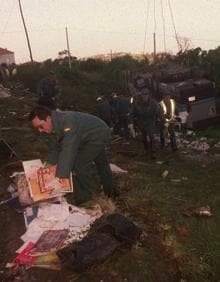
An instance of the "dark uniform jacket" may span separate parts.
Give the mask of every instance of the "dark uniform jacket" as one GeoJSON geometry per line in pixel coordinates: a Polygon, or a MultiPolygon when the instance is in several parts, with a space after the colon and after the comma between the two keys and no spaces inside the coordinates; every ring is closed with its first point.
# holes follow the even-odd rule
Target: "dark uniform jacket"
{"type": "Polygon", "coordinates": [[[143,103],[141,95],[138,95],[134,100],[132,105],[131,114],[131,119],[136,121],[137,126],[142,130],[146,129],[147,130],[154,130],[156,127],[156,122],[159,120],[164,120],[164,117],[161,108],[157,102],[157,101],[150,97],[147,103],[143,103]]]}
{"type": "Polygon", "coordinates": [[[41,96],[46,96],[50,98],[51,98],[55,97],[58,94],[59,90],[58,84],[56,80],[51,80],[47,78],[43,78],[39,83],[37,91],[40,97],[41,96]]]}
{"type": "Polygon", "coordinates": [[[46,79],[42,79],[39,83],[37,91],[38,92],[39,98],[38,103],[51,109],[55,109],[56,107],[56,101],[60,94],[60,88],[56,80],[52,80],[48,78],[44,78],[46,79]]]}
{"type": "Polygon", "coordinates": [[[120,97],[119,95],[113,103],[113,107],[118,117],[123,117],[127,115],[129,113],[130,109],[130,102],[129,98],[122,95],[120,97]]]}
{"type": "Polygon", "coordinates": [[[97,101],[96,106],[96,115],[107,123],[107,125],[111,126],[112,116],[112,109],[110,103],[106,100],[100,100],[102,101],[97,101]]]}
{"type": "Polygon", "coordinates": [[[80,150],[91,145],[104,146],[110,142],[111,136],[110,129],[103,121],[96,117],[92,115],[84,113],[67,111],[63,112],[59,111],[52,111],[52,121],[54,132],[50,135],[49,146],[49,162],[52,164],[57,164],[57,169],[56,176],[65,178],[69,176],[71,171],[73,170],[75,161],[79,152],[80,155],[80,150]]]}

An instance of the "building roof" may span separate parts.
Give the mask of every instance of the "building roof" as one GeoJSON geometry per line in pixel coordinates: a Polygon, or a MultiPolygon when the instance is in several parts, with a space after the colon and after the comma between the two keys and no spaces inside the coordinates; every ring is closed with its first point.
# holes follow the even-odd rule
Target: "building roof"
{"type": "Polygon", "coordinates": [[[15,53],[11,51],[6,49],[7,48],[1,48],[0,46],[0,55],[13,54],[15,53]]]}

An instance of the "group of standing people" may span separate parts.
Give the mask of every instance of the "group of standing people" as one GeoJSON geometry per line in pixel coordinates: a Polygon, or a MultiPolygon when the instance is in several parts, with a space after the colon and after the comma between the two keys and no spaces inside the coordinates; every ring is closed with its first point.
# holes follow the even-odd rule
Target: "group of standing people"
{"type": "Polygon", "coordinates": [[[129,138],[129,130],[128,130],[130,111],[130,99],[127,97],[123,95],[118,96],[116,93],[112,93],[110,99],[105,98],[107,97],[102,96],[97,98],[96,109],[95,114],[100,118],[105,121],[115,135],[119,135],[124,138],[124,141],[128,142],[129,138]]]}
{"type": "Polygon", "coordinates": [[[0,85],[1,83],[4,87],[9,88],[12,86],[11,83],[16,77],[17,73],[17,68],[15,64],[13,63],[10,65],[5,64],[7,63],[2,63],[0,66],[0,85]]]}
{"type": "Polygon", "coordinates": [[[159,103],[152,97],[149,89],[143,88],[138,95],[134,98],[131,108],[131,122],[136,122],[136,126],[140,130],[145,150],[150,152],[151,157],[155,159],[155,132],[159,130],[161,147],[162,149],[165,145],[165,137],[166,133],[168,133],[170,140],[171,149],[176,152],[177,148],[176,139],[174,128],[176,119],[177,111],[176,107],[175,100],[171,98],[169,94],[164,95],[163,99],[159,103]]]}
{"type": "Polygon", "coordinates": [[[134,128],[140,132],[145,150],[150,152],[151,157],[155,159],[155,132],[159,130],[160,136],[161,148],[165,147],[165,135],[168,131],[170,138],[170,144],[173,151],[177,151],[177,147],[174,129],[175,119],[176,114],[177,114],[175,101],[167,93],[159,103],[153,98],[148,88],[144,87],[131,99],[125,96],[114,93],[111,95],[110,100],[104,97],[98,97],[96,107],[96,115],[105,121],[108,126],[112,128],[113,134],[117,134],[124,138],[125,142],[128,142],[130,137],[135,137],[134,128]]]}

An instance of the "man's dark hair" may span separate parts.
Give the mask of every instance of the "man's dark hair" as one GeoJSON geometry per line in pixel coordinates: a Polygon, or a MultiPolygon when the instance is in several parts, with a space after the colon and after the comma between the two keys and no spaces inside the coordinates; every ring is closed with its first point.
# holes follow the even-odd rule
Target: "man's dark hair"
{"type": "Polygon", "coordinates": [[[47,120],[45,119],[49,116],[51,116],[51,110],[49,108],[42,106],[38,106],[36,107],[30,112],[29,117],[29,121],[31,121],[36,117],[37,117],[41,120],[47,120]]]}

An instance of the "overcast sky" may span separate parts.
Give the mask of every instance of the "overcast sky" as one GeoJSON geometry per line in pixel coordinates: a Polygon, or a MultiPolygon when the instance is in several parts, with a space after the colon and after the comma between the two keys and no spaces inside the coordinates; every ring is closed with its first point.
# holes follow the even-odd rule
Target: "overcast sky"
{"type": "MultiPolygon", "coordinates": [[[[220,45],[220,0],[21,0],[24,15],[29,34],[32,50],[34,60],[39,61],[58,57],[58,52],[68,48],[66,46],[65,27],[68,27],[69,41],[71,54],[79,58],[92,55],[113,52],[125,52],[140,53],[153,51],[153,33],[156,33],[157,52],[165,50],[175,52],[177,51],[177,44],[175,38],[175,30],[178,35],[189,39],[191,48],[200,47],[205,50],[214,49],[220,45]],[[172,16],[169,8],[171,6],[172,16]]],[[[8,49],[15,52],[16,63],[21,63],[29,60],[29,55],[27,43],[21,18],[19,11],[18,0],[0,0],[0,47],[8,49]]]]}

